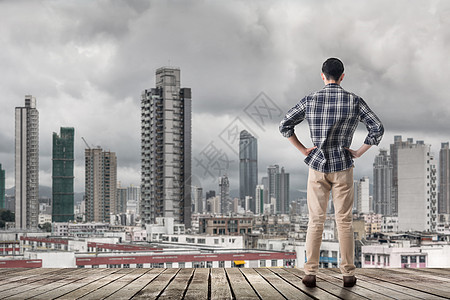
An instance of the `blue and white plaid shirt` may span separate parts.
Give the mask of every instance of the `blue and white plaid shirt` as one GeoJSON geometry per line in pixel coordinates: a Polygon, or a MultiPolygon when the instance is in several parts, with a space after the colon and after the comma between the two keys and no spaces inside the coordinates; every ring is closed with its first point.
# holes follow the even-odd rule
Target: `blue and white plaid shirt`
{"type": "Polygon", "coordinates": [[[307,96],[300,100],[294,107],[289,110],[280,124],[279,129],[283,136],[288,138],[294,134],[294,127],[305,119],[309,122],[310,135],[313,143],[316,148],[306,157],[305,162],[308,166],[318,171],[326,173],[342,171],[347,169],[353,166],[353,159],[349,151],[345,149],[350,147],[354,133],[359,122],[365,123],[368,133],[364,143],[370,145],[378,145],[383,135],[384,131],[383,125],[379,119],[371,110],[361,97],[346,91],[338,84],[331,83],[326,85],[323,89],[307,96]]]}

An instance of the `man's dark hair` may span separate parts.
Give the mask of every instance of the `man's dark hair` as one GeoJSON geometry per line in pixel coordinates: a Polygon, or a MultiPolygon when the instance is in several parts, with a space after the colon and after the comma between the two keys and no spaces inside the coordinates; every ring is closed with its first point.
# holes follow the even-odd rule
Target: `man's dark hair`
{"type": "Polygon", "coordinates": [[[343,73],[344,71],[344,66],[341,60],[340,60],[336,58],[329,58],[323,63],[322,68],[322,72],[328,80],[332,80],[337,81],[343,73]]]}

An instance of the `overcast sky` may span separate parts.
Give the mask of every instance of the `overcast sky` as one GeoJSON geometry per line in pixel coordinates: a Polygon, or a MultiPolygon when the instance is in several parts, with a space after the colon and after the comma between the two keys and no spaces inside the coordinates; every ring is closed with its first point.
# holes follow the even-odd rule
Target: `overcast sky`
{"type": "MultiPolygon", "coordinates": [[[[30,94],[36,97],[40,118],[40,183],[51,187],[51,160],[52,134],[64,126],[75,127],[76,174],[75,191],[84,192],[84,138],[90,143],[118,153],[118,179],[125,185],[140,185],[140,95],[143,90],[154,86],[156,68],[168,65],[181,67],[181,86],[192,88],[193,116],[193,159],[194,183],[208,189],[217,187],[218,165],[231,177],[231,189],[238,189],[238,158],[231,129],[246,129],[258,137],[258,161],[260,177],[264,175],[269,164],[280,164],[291,174],[291,189],[305,189],[307,168],[301,156],[278,131],[278,124],[285,112],[306,94],[321,88],[320,70],[322,62],[329,57],[339,57],[344,61],[346,76],[341,86],[363,97],[384,123],[386,131],[380,147],[388,148],[395,134],[422,140],[430,144],[437,157],[441,142],[450,141],[450,115],[448,74],[450,69],[450,1],[224,1],[17,1],[0,1],[0,162],[6,170],[6,188],[14,186],[14,107],[24,105],[24,96],[30,94]],[[216,149],[220,158],[203,168],[207,154],[216,149]],[[254,115],[258,108],[261,116],[254,115]]],[[[368,154],[356,161],[355,179],[364,175],[372,176],[372,162],[379,149],[373,147],[368,154]]],[[[296,132],[306,144],[310,145],[307,123],[298,125],[296,132]]],[[[359,147],[365,138],[365,128],[361,123],[353,141],[353,148],[359,147]]]]}

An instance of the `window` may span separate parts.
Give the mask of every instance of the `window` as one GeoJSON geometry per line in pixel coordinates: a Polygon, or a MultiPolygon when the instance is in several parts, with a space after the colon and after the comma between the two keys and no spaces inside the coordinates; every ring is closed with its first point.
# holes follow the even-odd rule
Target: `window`
{"type": "Polygon", "coordinates": [[[416,256],[410,256],[410,262],[413,263],[417,263],[417,259],[416,256]]]}
{"type": "Polygon", "coordinates": [[[166,264],[166,268],[172,268],[172,263],[171,262],[167,262],[166,264]]]}
{"type": "Polygon", "coordinates": [[[370,255],[366,254],[365,257],[365,262],[370,262],[371,260],[371,259],[370,255]]]}
{"type": "Polygon", "coordinates": [[[271,260],[271,266],[273,267],[277,267],[277,260],[271,260]]]}
{"type": "Polygon", "coordinates": [[[214,244],[217,244],[215,245],[219,244],[219,239],[214,239],[214,244]]]}
{"type": "Polygon", "coordinates": [[[189,243],[195,243],[195,238],[186,238],[186,242],[189,243]]]}
{"type": "Polygon", "coordinates": [[[99,265],[92,265],[92,268],[99,268],[99,265]]]}
{"type": "Polygon", "coordinates": [[[136,268],[143,268],[143,264],[136,264],[136,268]]]}
{"type": "Polygon", "coordinates": [[[426,257],[424,256],[419,256],[419,263],[425,263],[426,261],[426,257]]]}
{"type": "Polygon", "coordinates": [[[219,268],[224,268],[225,266],[225,262],[223,261],[219,261],[219,268]]]}
{"type": "Polygon", "coordinates": [[[266,267],[266,260],[260,260],[260,267],[266,267]]]}
{"type": "Polygon", "coordinates": [[[171,242],[178,242],[178,237],[171,237],[171,242]]]}
{"type": "Polygon", "coordinates": [[[211,265],[213,265],[212,261],[207,261],[206,264],[207,269],[208,268],[212,268],[213,266],[211,265]]]}
{"type": "Polygon", "coordinates": [[[213,234],[217,234],[217,229],[215,227],[213,230],[213,234]]]}
{"type": "Polygon", "coordinates": [[[123,268],[130,268],[130,264],[123,264],[123,268]]]}
{"type": "Polygon", "coordinates": [[[407,256],[403,256],[402,254],[401,259],[401,263],[403,264],[408,263],[408,257],[407,256]]]}
{"type": "Polygon", "coordinates": [[[185,262],[179,262],[178,265],[179,268],[185,268],[185,262]]]}
{"type": "Polygon", "coordinates": [[[197,241],[198,244],[206,244],[206,242],[205,238],[198,238],[197,241]]]}

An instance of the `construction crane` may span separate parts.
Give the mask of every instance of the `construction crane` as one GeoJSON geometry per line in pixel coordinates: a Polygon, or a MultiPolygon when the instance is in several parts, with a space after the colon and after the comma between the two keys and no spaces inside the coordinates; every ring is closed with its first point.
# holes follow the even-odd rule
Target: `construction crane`
{"type": "Polygon", "coordinates": [[[88,145],[88,144],[84,138],[85,137],[81,137],[84,142],[89,150],[90,149],[92,148],[88,145]]]}

